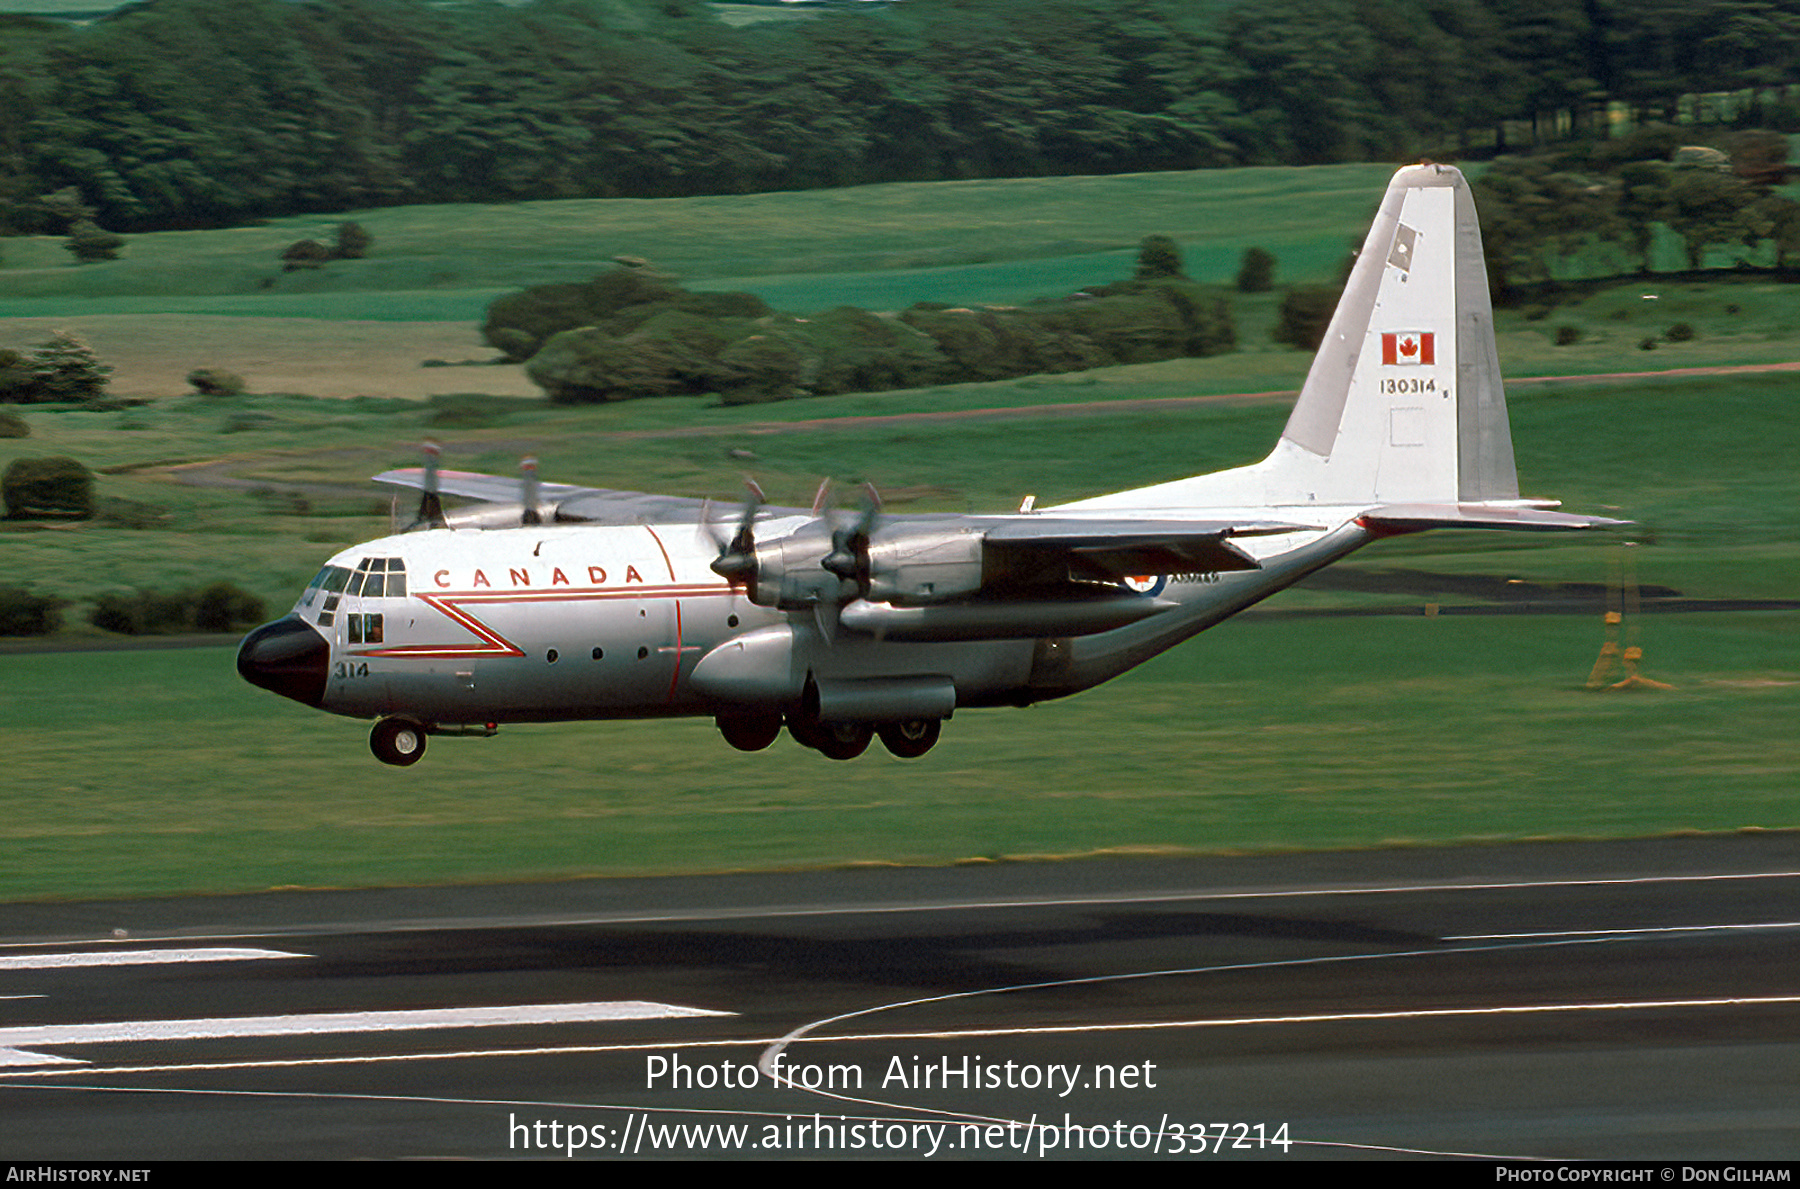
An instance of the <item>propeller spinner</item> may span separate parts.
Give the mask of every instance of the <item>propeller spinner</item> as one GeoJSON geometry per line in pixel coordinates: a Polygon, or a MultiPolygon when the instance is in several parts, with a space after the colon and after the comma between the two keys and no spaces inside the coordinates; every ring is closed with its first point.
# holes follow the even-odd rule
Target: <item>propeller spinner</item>
{"type": "Polygon", "coordinates": [[[862,513],[856,522],[849,527],[833,529],[832,550],[820,561],[823,568],[841,579],[855,583],[859,595],[867,595],[871,578],[870,540],[878,525],[881,503],[879,496],[872,484],[864,484],[865,499],[862,513]]]}
{"type": "Polygon", "coordinates": [[[748,495],[734,535],[727,542],[716,532],[710,519],[706,520],[708,529],[719,549],[719,555],[711,565],[713,571],[734,585],[754,583],[757,564],[754,534],[754,520],[764,501],[764,492],[754,481],[746,480],[748,495]]]}

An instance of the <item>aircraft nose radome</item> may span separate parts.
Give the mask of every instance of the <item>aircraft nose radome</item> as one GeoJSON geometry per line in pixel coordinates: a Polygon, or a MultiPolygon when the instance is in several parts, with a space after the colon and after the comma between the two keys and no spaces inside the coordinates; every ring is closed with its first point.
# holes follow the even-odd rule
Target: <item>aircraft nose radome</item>
{"type": "Polygon", "coordinates": [[[237,663],[240,675],[250,683],[313,707],[321,706],[326,686],[330,648],[321,635],[298,617],[291,615],[255,629],[241,642],[237,663]]]}

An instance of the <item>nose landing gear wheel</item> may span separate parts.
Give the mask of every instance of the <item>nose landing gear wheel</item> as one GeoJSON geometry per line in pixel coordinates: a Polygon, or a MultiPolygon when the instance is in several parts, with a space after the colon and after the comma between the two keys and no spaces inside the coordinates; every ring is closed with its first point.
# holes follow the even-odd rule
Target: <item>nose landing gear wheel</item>
{"type": "Polygon", "coordinates": [[[901,758],[916,758],[922,756],[937,743],[941,729],[941,719],[921,719],[881,725],[878,730],[882,743],[894,755],[901,758]]]}
{"type": "Polygon", "coordinates": [[[419,761],[425,752],[427,735],[423,725],[412,720],[400,718],[384,718],[376,723],[371,733],[370,746],[375,757],[385,763],[398,766],[408,766],[419,761]]]}

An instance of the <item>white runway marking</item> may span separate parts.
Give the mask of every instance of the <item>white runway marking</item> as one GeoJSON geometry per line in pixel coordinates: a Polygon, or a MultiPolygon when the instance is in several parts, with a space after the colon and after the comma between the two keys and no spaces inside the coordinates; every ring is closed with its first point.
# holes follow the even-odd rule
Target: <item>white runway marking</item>
{"type": "Polygon", "coordinates": [[[128,1042],[365,1033],[719,1016],[729,1016],[735,1013],[641,1001],[604,1002],[359,1012],[50,1025],[0,1029],[0,1066],[54,1063],[65,1060],[28,1051],[27,1046],[57,1046],[128,1042]]]}
{"type": "Polygon", "coordinates": [[[264,949],[203,947],[183,949],[107,950],[0,956],[0,971],[27,969],[47,969],[253,960],[287,958],[304,958],[312,955],[264,949]]]}
{"type": "Polygon", "coordinates": [[[1453,935],[1444,937],[1445,941],[1485,941],[1554,938],[1604,938],[1662,934],[1691,934],[1751,930],[1776,930],[1800,928],[1800,922],[1767,922],[1672,926],[1504,933],[1475,935],[1453,935]]]}
{"type": "Polygon", "coordinates": [[[1778,996],[1628,1001],[1372,1011],[1154,1021],[1103,1022],[1088,1024],[1023,1026],[982,1029],[956,1029],[805,1037],[808,1043],[847,1041],[866,1042],[930,1039],[962,1039],[1080,1033],[1345,1022],[1616,1011],[1786,1005],[1800,1004],[1800,995],[1778,996]]]}

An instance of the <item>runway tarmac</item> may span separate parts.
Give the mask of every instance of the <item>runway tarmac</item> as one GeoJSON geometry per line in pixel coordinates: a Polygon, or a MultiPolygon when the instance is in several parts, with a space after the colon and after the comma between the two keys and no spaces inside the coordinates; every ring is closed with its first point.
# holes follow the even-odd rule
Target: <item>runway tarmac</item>
{"type": "Polygon", "coordinates": [[[196,899],[0,906],[0,1155],[10,1161],[251,1158],[984,1157],[1256,1159],[1457,1156],[1561,1160],[1796,1159],[1800,1148],[1800,833],[1613,842],[1235,858],[1132,859],[390,891],[298,892],[196,899]]]}

